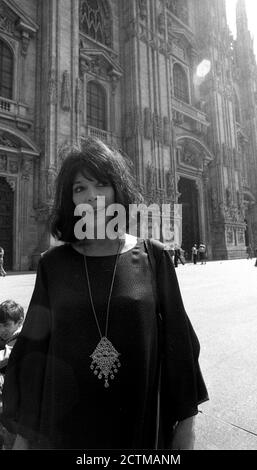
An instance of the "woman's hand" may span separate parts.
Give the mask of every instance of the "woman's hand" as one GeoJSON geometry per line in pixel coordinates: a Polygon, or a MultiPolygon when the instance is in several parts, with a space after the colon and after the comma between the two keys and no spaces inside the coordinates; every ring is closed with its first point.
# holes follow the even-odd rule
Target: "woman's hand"
{"type": "Polygon", "coordinates": [[[12,450],[27,450],[29,449],[29,445],[28,440],[19,435],[17,435],[15,441],[13,445],[12,450]]]}
{"type": "Polygon", "coordinates": [[[194,425],[194,417],[191,417],[179,422],[178,423],[175,429],[173,438],[172,443],[172,450],[192,450],[194,447],[195,438],[194,425]]]}

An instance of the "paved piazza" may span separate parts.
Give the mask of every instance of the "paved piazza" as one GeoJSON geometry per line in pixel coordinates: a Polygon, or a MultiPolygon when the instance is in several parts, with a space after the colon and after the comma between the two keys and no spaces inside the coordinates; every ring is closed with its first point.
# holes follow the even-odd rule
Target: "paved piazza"
{"type": "MultiPolygon", "coordinates": [[[[186,309],[200,340],[201,346],[201,352],[200,361],[203,374],[209,391],[210,401],[200,405],[200,411],[196,420],[196,449],[252,449],[257,450],[257,269],[253,260],[218,261],[210,262],[205,265],[180,265],[176,269],[186,309]]],[[[19,301],[27,310],[35,279],[35,273],[25,273],[17,275],[12,274],[0,279],[0,301],[10,298],[19,301]]]]}

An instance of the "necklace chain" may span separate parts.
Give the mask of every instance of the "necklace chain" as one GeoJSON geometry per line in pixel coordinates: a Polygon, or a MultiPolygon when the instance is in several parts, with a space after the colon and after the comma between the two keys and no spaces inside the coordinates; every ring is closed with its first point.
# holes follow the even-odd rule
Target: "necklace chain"
{"type": "MultiPolygon", "coordinates": [[[[108,330],[109,316],[110,302],[114,283],[118,260],[121,249],[122,243],[120,239],[118,250],[116,256],[113,272],[112,277],[110,289],[108,299],[106,313],[106,317],[105,332],[104,336],[107,337],[108,330]]],[[[93,301],[92,294],[91,286],[89,278],[89,276],[87,262],[85,254],[84,257],[85,268],[87,280],[89,295],[91,305],[100,337],[101,338],[103,337],[97,317],[93,301]]]]}
{"type": "Polygon", "coordinates": [[[119,359],[120,353],[116,350],[111,342],[107,339],[109,316],[110,303],[114,282],[118,261],[119,256],[121,249],[122,244],[120,239],[118,250],[116,256],[108,299],[106,312],[106,316],[105,335],[102,335],[99,323],[97,317],[93,301],[91,288],[88,271],[86,256],[84,256],[85,267],[88,286],[89,296],[93,313],[95,318],[96,323],[100,336],[100,340],[96,347],[94,351],[90,356],[92,360],[90,368],[95,375],[100,379],[104,378],[104,387],[107,388],[109,387],[109,379],[113,380],[118,371],[121,366],[119,359]]]}

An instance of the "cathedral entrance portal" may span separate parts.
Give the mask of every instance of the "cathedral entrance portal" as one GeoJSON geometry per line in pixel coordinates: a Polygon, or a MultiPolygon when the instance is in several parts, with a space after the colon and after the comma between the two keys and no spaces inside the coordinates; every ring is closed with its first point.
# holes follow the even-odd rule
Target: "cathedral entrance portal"
{"type": "Polygon", "coordinates": [[[199,224],[198,201],[198,193],[195,180],[193,180],[181,177],[178,184],[178,189],[180,196],[178,202],[180,204],[182,204],[182,247],[185,251],[188,259],[191,259],[191,250],[194,243],[199,243],[199,224]]]}
{"type": "Polygon", "coordinates": [[[13,261],[13,211],[14,195],[12,190],[4,177],[0,177],[0,246],[4,249],[5,253],[4,258],[4,269],[8,270],[12,269],[13,261]]]}

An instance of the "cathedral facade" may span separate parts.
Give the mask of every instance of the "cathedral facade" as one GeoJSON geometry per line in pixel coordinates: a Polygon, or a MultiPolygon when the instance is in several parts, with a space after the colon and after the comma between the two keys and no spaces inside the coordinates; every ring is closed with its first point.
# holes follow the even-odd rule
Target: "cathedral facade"
{"type": "Polygon", "coordinates": [[[228,259],[246,257],[246,246],[257,247],[257,67],[248,26],[244,0],[237,0],[237,40],[233,39],[226,23],[225,0],[0,0],[0,244],[5,250],[5,265],[8,270],[34,269],[41,252],[51,244],[48,226],[48,218],[53,202],[54,182],[61,163],[58,150],[66,142],[77,142],[89,135],[97,136],[108,144],[123,149],[134,162],[138,183],[148,203],[182,203],[182,247],[190,254],[193,243],[206,242],[209,259],[228,259]]]}

